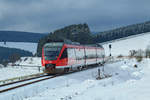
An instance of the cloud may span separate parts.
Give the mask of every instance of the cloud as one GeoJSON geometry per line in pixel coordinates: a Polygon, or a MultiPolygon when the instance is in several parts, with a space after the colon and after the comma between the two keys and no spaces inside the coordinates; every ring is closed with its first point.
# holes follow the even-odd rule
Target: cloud
{"type": "Polygon", "coordinates": [[[53,31],[56,29],[61,28],[67,25],[74,24],[84,23],[84,22],[88,23],[92,31],[101,31],[114,28],[125,25],[132,24],[145,21],[150,20],[150,15],[149,10],[150,12],[150,6],[149,8],[150,1],[148,0],[117,0],[113,1],[107,0],[77,0],[79,1],[71,0],[1,0],[0,3],[0,30],[17,30],[22,31],[43,32],[48,32],[53,31]]]}

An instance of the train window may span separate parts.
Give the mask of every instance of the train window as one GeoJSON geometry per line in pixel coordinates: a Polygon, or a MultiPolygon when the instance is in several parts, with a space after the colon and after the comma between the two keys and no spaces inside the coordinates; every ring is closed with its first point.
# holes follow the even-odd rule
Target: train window
{"type": "Polygon", "coordinates": [[[60,59],[68,58],[67,57],[67,49],[65,49],[62,54],[61,58],[60,59]]]}
{"type": "Polygon", "coordinates": [[[44,55],[46,60],[56,60],[58,55],[59,55],[59,53],[61,49],[60,47],[48,47],[44,48],[44,55]]]}

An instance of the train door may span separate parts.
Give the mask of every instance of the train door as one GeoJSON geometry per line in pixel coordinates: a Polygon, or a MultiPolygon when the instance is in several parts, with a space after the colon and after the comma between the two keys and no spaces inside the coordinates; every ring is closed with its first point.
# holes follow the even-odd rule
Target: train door
{"type": "Polygon", "coordinates": [[[84,57],[84,48],[75,48],[76,59],[77,63],[79,66],[83,66],[85,62],[84,57]]]}
{"type": "Polygon", "coordinates": [[[76,64],[76,57],[74,48],[69,48],[67,49],[68,53],[68,65],[73,66],[76,64]]]}
{"type": "Polygon", "coordinates": [[[61,66],[67,66],[68,64],[68,57],[67,48],[65,48],[61,56],[59,61],[61,66]]]}
{"type": "Polygon", "coordinates": [[[85,49],[86,53],[86,64],[88,65],[97,63],[96,62],[96,52],[95,48],[87,48],[85,49]]]}

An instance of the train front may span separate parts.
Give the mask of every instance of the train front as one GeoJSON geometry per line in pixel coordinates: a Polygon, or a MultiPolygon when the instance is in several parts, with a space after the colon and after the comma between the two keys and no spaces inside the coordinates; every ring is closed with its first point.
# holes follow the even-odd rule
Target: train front
{"type": "Polygon", "coordinates": [[[59,59],[58,59],[61,49],[63,45],[63,43],[59,43],[55,42],[57,43],[47,43],[43,46],[42,51],[42,66],[46,67],[45,68],[44,72],[47,73],[55,73],[55,68],[56,70],[55,66],[56,68],[56,63],[57,63],[59,59]]]}

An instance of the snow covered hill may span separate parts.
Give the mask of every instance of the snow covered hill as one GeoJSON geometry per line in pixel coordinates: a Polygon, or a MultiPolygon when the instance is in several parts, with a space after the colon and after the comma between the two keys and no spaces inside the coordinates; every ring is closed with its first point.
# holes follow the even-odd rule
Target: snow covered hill
{"type": "Polygon", "coordinates": [[[0,42],[0,46],[4,47],[15,48],[24,50],[32,52],[34,55],[36,53],[37,47],[37,43],[23,42],[6,42],[6,44],[3,43],[5,42],[0,42]]]}
{"type": "Polygon", "coordinates": [[[113,56],[117,56],[121,54],[121,55],[125,55],[125,56],[129,55],[129,51],[132,50],[138,50],[140,49],[145,50],[150,43],[150,32],[146,33],[145,33],[138,35],[132,36],[122,39],[115,40],[113,41],[109,41],[105,43],[102,44],[105,50],[106,55],[108,56],[110,53],[109,48],[110,43],[112,47],[111,51],[112,55],[113,56]]]}

